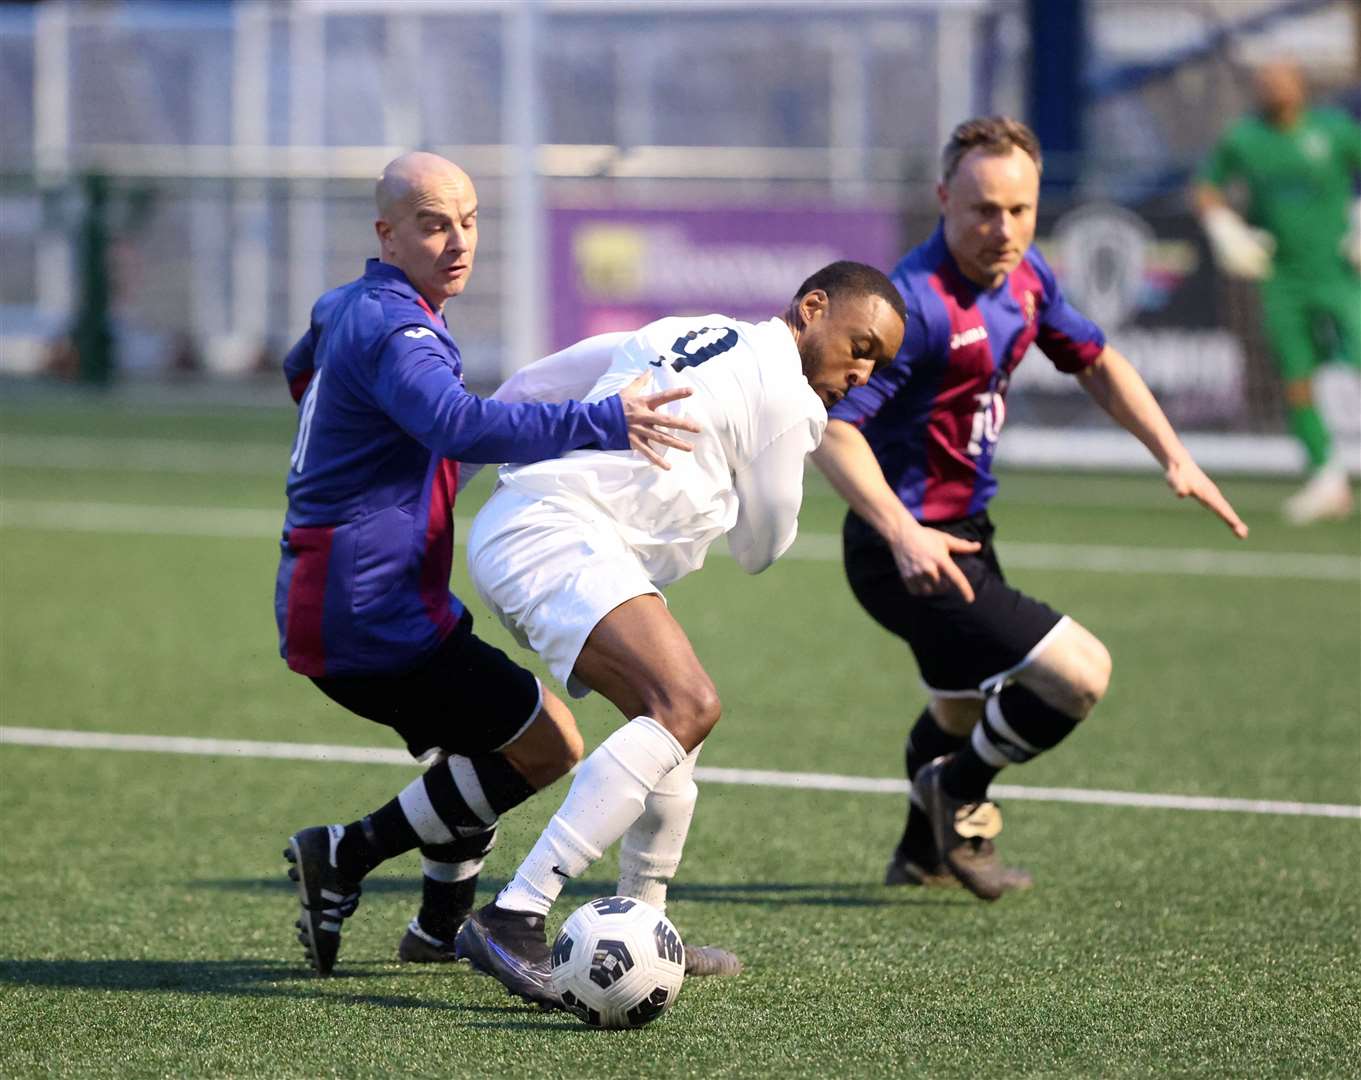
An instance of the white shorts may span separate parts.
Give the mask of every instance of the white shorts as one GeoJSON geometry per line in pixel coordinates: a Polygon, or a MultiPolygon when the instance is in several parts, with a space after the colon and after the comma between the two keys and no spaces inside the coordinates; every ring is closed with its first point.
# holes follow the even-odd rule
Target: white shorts
{"type": "Polygon", "coordinates": [[[467,536],[469,574],[481,598],[522,645],[536,652],[573,697],[584,697],[590,690],[571,675],[590,632],[612,609],[637,596],[660,593],[647,576],[637,555],[623,542],[610,519],[581,504],[535,499],[504,486],[497,489],[475,518],[467,536]]]}

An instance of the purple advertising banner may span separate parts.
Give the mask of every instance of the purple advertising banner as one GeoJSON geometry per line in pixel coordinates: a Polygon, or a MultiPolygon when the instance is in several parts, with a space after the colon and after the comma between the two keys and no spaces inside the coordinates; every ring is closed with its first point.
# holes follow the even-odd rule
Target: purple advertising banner
{"type": "Polygon", "coordinates": [[[888,271],[901,256],[900,218],[891,211],[856,209],[727,207],[710,209],[555,209],[550,212],[551,303],[551,345],[555,350],[597,333],[636,329],[662,316],[719,313],[752,322],[782,313],[802,281],[821,266],[840,259],[855,259],[888,271]]]}

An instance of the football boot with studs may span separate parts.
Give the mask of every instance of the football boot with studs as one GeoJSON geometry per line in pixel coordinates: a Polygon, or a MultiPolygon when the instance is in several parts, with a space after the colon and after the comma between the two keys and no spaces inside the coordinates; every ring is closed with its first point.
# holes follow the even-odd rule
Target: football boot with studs
{"type": "Polygon", "coordinates": [[[1001,812],[994,802],[984,799],[956,799],[944,790],[941,779],[948,758],[938,758],[919,771],[914,782],[914,796],[926,810],[942,863],[966,889],[983,900],[995,900],[1010,890],[1029,887],[1034,881],[1026,871],[1005,867],[992,842],[1002,829],[1001,812]]]}
{"type": "Polygon", "coordinates": [[[398,945],[398,957],[401,962],[414,963],[449,963],[456,962],[458,958],[454,944],[432,936],[422,929],[417,918],[413,918],[398,945]]]}
{"type": "MultiPolygon", "coordinates": [[[[961,882],[940,859],[914,860],[896,849],[885,870],[884,884],[890,886],[911,886],[932,889],[956,889],[961,887],[961,882]]],[[[1003,892],[1027,890],[1034,885],[1033,876],[1021,867],[1003,866],[1003,892]]],[[[970,838],[967,842],[976,848],[979,855],[986,857],[995,853],[995,847],[990,839],[970,838]]]]}
{"type": "Polygon", "coordinates": [[[561,1002],[551,985],[551,957],[543,916],[504,909],[492,902],[470,915],[459,931],[455,944],[457,958],[468,960],[475,969],[499,980],[509,993],[544,1009],[561,1008],[561,1002]]]}
{"type": "Polygon", "coordinates": [[[708,977],[710,976],[729,977],[741,974],[744,968],[742,961],[735,953],[720,947],[703,945],[697,946],[686,945],[684,949],[685,969],[686,976],[708,977]]]}
{"type": "Polygon", "coordinates": [[[342,825],[304,828],[291,837],[283,855],[289,863],[288,876],[296,885],[301,913],[295,924],[309,963],[322,977],[332,973],[338,955],[343,920],[353,915],[358,905],[361,891],[360,885],[343,877],[336,865],[336,848],[345,831],[342,825]]]}

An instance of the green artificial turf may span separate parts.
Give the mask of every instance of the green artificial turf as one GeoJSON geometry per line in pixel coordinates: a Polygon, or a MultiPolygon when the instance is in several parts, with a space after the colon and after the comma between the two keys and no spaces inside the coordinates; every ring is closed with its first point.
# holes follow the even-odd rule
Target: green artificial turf
{"type": "MultiPolygon", "coordinates": [[[[749,966],[738,980],[690,980],[673,1012],[642,1032],[602,1033],[519,1004],[464,967],[399,966],[394,949],[420,891],[414,856],[383,867],[368,880],[334,979],[309,977],[293,938],[294,899],[279,851],[297,826],[351,818],[385,801],[415,773],[408,767],[3,746],[0,756],[0,1075],[590,1077],[1355,1075],[1361,1032],[1361,822],[1339,819],[1008,801],[1001,850],[1036,873],[1036,889],[986,906],[958,892],[885,888],[877,883],[901,825],[903,797],[706,783],[669,912],[687,940],[733,947],[749,966]]],[[[266,533],[231,537],[58,530],[16,524],[3,507],[43,502],[281,511],[289,411],[29,408],[0,411],[0,722],[8,726],[397,747],[394,736],[335,707],[278,661],[272,607],[276,542],[266,533]],[[163,468],[128,455],[131,441],[172,439],[163,468]],[[70,459],[71,439],[94,440],[88,465],[70,459]]],[[[1063,748],[1003,777],[1006,784],[1361,804],[1361,586],[1334,580],[1016,570],[1015,581],[1079,619],[1109,645],[1116,667],[1109,696],[1063,748]]],[[[750,580],[730,560],[715,558],[668,596],[720,689],[726,710],[700,765],[900,778],[902,737],[924,701],[909,655],[857,608],[836,561],[793,558],[750,580]]],[[[1281,553],[1359,555],[1356,522],[1291,531],[1273,516],[1288,487],[1262,480],[1225,483],[1255,531],[1241,546],[1205,514],[1174,501],[1155,478],[1008,474],[995,507],[1003,563],[1009,542],[1281,553]]],[[[566,790],[562,783],[508,816],[483,878],[486,894],[506,879],[566,790]]],[[[835,533],[840,515],[834,496],[810,479],[804,533],[835,533]]],[[[614,887],[610,855],[567,893],[551,919],[614,887]]],[[[575,707],[589,747],[617,723],[606,703],[590,698],[575,707]]],[[[535,666],[475,603],[480,633],[535,666]]],[[[467,516],[487,489],[482,479],[458,508],[467,516]]],[[[471,597],[460,565],[453,586],[471,597]]]]}

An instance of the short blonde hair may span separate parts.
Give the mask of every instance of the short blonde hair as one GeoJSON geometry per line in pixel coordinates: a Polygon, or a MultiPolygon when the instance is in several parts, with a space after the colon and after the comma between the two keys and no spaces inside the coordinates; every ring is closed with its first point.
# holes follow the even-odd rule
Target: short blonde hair
{"type": "Polygon", "coordinates": [[[1015,148],[1020,148],[1033,160],[1039,173],[1043,171],[1042,157],[1039,142],[1033,131],[1024,123],[1006,116],[971,118],[954,129],[942,155],[942,181],[949,182],[964,157],[973,150],[980,149],[991,155],[1005,155],[1015,148]]]}

